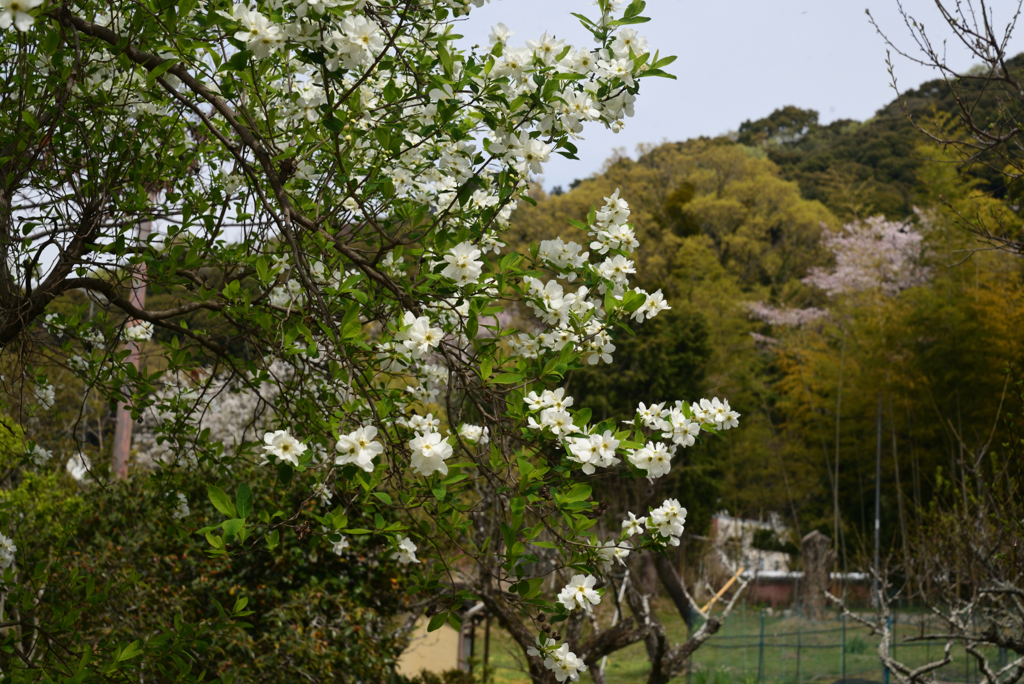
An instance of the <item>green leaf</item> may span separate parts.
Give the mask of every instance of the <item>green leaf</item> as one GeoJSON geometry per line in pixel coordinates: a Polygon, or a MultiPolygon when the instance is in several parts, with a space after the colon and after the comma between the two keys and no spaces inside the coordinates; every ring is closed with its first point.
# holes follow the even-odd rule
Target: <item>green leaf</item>
{"type": "Polygon", "coordinates": [[[30,110],[26,109],[22,111],[22,117],[26,124],[33,130],[37,130],[39,126],[38,122],[36,118],[30,110]]]}
{"type": "Polygon", "coordinates": [[[381,492],[373,492],[373,495],[385,504],[390,505],[393,503],[392,498],[387,493],[381,492]]]}
{"type": "Polygon", "coordinates": [[[223,490],[216,486],[208,485],[208,495],[215,508],[222,513],[233,517],[237,517],[237,513],[234,505],[228,496],[223,490]]]}
{"type": "Polygon", "coordinates": [[[490,381],[497,384],[515,384],[520,382],[523,380],[523,376],[517,373],[500,373],[490,381]]]}
{"type": "Polygon", "coordinates": [[[659,69],[648,69],[642,73],[637,76],[637,78],[641,78],[653,76],[658,77],[668,78],[672,80],[677,80],[677,77],[673,74],[668,73],[663,71],[659,69]]]}
{"type": "Polygon", "coordinates": [[[506,549],[510,551],[513,547],[515,543],[515,533],[510,526],[503,522],[500,525],[501,533],[506,546],[506,549]]]}
{"type": "Polygon", "coordinates": [[[243,483],[237,488],[236,497],[236,505],[239,517],[244,519],[248,517],[252,507],[253,497],[252,492],[247,484],[243,483]]]}
{"type": "Polygon", "coordinates": [[[222,525],[225,539],[235,536],[244,528],[245,521],[239,517],[225,521],[222,525]]]}
{"type": "Polygon", "coordinates": [[[588,424],[592,416],[592,410],[589,408],[583,408],[575,413],[573,423],[578,427],[582,427],[587,424],[588,424]]]}
{"type": "Polygon", "coordinates": [[[440,612],[432,617],[428,625],[428,632],[434,632],[447,622],[448,616],[448,612],[440,612]]]}
{"type": "Polygon", "coordinates": [[[162,76],[176,64],[179,62],[175,59],[166,59],[148,72],[147,79],[147,83],[151,85],[156,81],[156,79],[162,76]]]}
{"type": "Polygon", "coordinates": [[[640,14],[646,8],[646,2],[643,0],[633,0],[624,12],[624,18],[631,18],[640,14]]]}
{"type": "Polygon", "coordinates": [[[357,336],[361,332],[362,328],[359,318],[360,307],[357,303],[353,303],[346,311],[341,324],[342,334],[344,338],[351,338],[357,336]]]}
{"type": "Polygon", "coordinates": [[[574,484],[571,488],[568,493],[560,497],[562,502],[569,503],[583,501],[590,497],[592,490],[590,486],[583,484],[574,484]]]}
{"type": "Polygon", "coordinates": [[[249,60],[253,53],[247,50],[243,50],[236,53],[226,62],[221,66],[220,71],[229,70],[242,71],[247,68],[249,60]]]}
{"type": "Polygon", "coordinates": [[[141,650],[141,640],[136,640],[127,646],[116,658],[115,662],[119,663],[132,658],[140,654],[141,650]]]}
{"type": "Polygon", "coordinates": [[[631,291],[625,295],[623,302],[623,308],[628,312],[634,312],[643,305],[647,297],[642,293],[631,291]]]}
{"type": "Polygon", "coordinates": [[[340,133],[344,128],[344,123],[333,115],[328,115],[323,120],[325,128],[334,133],[340,133]]]}
{"type": "Polygon", "coordinates": [[[292,480],[293,474],[293,469],[288,463],[280,463],[277,467],[279,482],[284,486],[289,485],[292,480]]]}
{"type": "Polygon", "coordinates": [[[648,17],[631,17],[609,22],[608,26],[611,27],[646,23],[652,20],[648,17]]]}

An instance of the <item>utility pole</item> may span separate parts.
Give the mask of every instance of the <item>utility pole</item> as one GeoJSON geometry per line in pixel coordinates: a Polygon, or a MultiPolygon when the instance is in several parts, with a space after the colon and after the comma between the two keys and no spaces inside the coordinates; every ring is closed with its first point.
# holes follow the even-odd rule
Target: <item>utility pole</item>
{"type": "Polygon", "coordinates": [[[879,564],[880,530],[880,510],[881,476],[882,430],[882,391],[879,390],[877,417],[877,440],[876,461],[875,494],[874,539],[872,596],[871,601],[873,606],[879,606],[879,584],[878,580],[879,564]]]}
{"type": "MultiPolygon", "coordinates": [[[[130,409],[126,403],[122,402],[117,407],[115,429],[112,447],[112,474],[119,479],[126,479],[133,431],[133,422],[130,409]]],[[[146,267],[145,262],[138,264],[131,280],[130,303],[138,310],[144,309],[146,294],[146,267]]],[[[127,361],[138,369],[140,364],[139,341],[127,341],[127,347],[129,354],[127,361]]],[[[146,220],[139,224],[138,239],[140,246],[146,244],[152,229],[152,221],[146,220]]],[[[151,204],[155,199],[156,192],[150,191],[151,204]]]]}

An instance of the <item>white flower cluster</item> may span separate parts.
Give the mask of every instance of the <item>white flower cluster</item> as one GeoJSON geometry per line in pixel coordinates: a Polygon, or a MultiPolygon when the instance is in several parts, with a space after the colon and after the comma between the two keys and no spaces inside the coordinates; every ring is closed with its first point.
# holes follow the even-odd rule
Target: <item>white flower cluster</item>
{"type": "Polygon", "coordinates": [[[570,437],[566,439],[567,446],[570,453],[569,459],[581,464],[583,472],[588,475],[594,473],[596,467],[606,468],[621,462],[615,455],[620,443],[613,435],[611,431],[607,430],[601,435],[593,434],[583,437],[570,437]]]}
{"type": "Polygon", "coordinates": [[[701,399],[699,403],[693,404],[691,408],[694,418],[704,424],[720,430],[726,430],[738,426],[739,413],[731,409],[727,400],[714,398],[711,400],[701,399]]]}
{"type": "Polygon", "coordinates": [[[573,576],[568,584],[558,594],[558,601],[569,611],[581,609],[589,613],[602,600],[600,595],[594,588],[597,580],[594,576],[577,574],[573,576]]]}
{"type": "Polygon", "coordinates": [[[339,540],[332,542],[332,552],[336,555],[341,556],[346,548],[349,548],[350,545],[346,537],[341,534],[339,540]]]}
{"type": "Polygon", "coordinates": [[[562,682],[568,681],[575,682],[579,680],[579,676],[586,671],[587,667],[583,661],[569,650],[568,643],[557,647],[555,641],[538,636],[536,644],[540,648],[529,647],[526,652],[530,656],[544,658],[544,666],[554,673],[557,681],[562,682]]]}
{"type": "Polygon", "coordinates": [[[618,562],[620,566],[625,566],[625,559],[633,548],[627,541],[616,542],[612,540],[608,540],[602,545],[597,547],[597,552],[602,570],[607,573],[611,568],[613,562],[618,562]]]}
{"type": "Polygon", "coordinates": [[[687,512],[676,499],[666,499],[660,507],[653,509],[647,518],[638,518],[630,511],[627,519],[622,522],[622,535],[626,537],[644,533],[644,526],[649,531],[667,540],[668,545],[678,546],[683,533],[687,512]]]}
{"type": "MultiPolygon", "coordinates": [[[[637,417],[643,427],[659,434],[641,447],[624,451],[631,465],[645,472],[650,481],[670,473],[671,461],[679,447],[689,447],[694,445],[702,427],[725,430],[738,425],[739,414],[731,409],[726,401],[715,398],[710,401],[704,398],[690,406],[678,400],[673,408],[666,409],[664,404],[639,405],[637,417]]],[[[610,429],[600,434],[588,425],[579,426],[568,409],[574,405],[573,397],[565,395],[565,389],[545,390],[540,394],[530,390],[525,399],[526,409],[532,414],[527,417],[528,428],[548,432],[566,447],[570,461],[580,464],[585,474],[593,474],[597,468],[606,468],[617,464],[621,461],[616,455],[622,443],[610,429]]]]}
{"type": "Polygon", "coordinates": [[[27,453],[30,461],[37,467],[42,468],[52,459],[53,455],[52,451],[46,449],[39,444],[35,444],[27,453]]]}
{"type": "Polygon", "coordinates": [[[574,398],[564,396],[565,388],[560,388],[554,391],[546,390],[539,396],[534,392],[530,392],[526,399],[529,410],[534,412],[540,411],[539,417],[529,416],[528,421],[528,427],[537,430],[547,430],[560,440],[567,435],[580,432],[579,428],[574,424],[572,416],[566,409],[574,403],[574,398]]]}
{"type": "Polygon", "coordinates": [[[430,319],[426,316],[416,316],[411,312],[406,312],[403,317],[401,328],[394,339],[404,347],[406,352],[414,359],[419,359],[439,346],[444,336],[443,330],[432,326],[430,319]]]}
{"type": "Polygon", "coordinates": [[[92,467],[91,461],[87,455],[82,452],[79,452],[74,455],[66,462],[65,467],[67,471],[73,479],[79,482],[83,481],[89,473],[92,467]]]}
{"type": "Polygon", "coordinates": [[[459,427],[458,433],[461,437],[466,440],[474,443],[480,446],[486,445],[489,441],[489,432],[488,428],[469,424],[464,424],[459,427]]]}
{"type": "Polygon", "coordinates": [[[62,315],[55,313],[45,315],[44,320],[44,326],[47,330],[49,332],[54,335],[59,335],[65,331],[66,327],[62,322],[62,315]]]}
{"type": "Polygon", "coordinates": [[[48,384],[42,384],[34,386],[34,395],[40,406],[44,409],[52,408],[55,402],[55,392],[53,386],[48,384]]]}
{"type": "Polygon", "coordinates": [[[11,539],[0,532],[0,569],[5,569],[13,565],[17,548],[11,539]]]}
{"type": "Polygon", "coordinates": [[[477,283],[482,273],[483,262],[480,258],[482,251],[469,242],[462,242],[451,249],[443,258],[447,265],[442,271],[442,275],[454,281],[461,286],[477,283]]]}
{"type": "MultiPolygon", "coordinates": [[[[592,240],[590,248],[606,258],[595,266],[588,261],[590,254],[577,243],[559,238],[541,241],[536,257],[554,270],[555,278],[546,282],[531,276],[525,277],[527,303],[536,317],[551,327],[535,337],[523,333],[508,342],[516,353],[527,358],[538,358],[543,348],[556,353],[568,345],[577,346],[589,364],[611,363],[615,349],[610,332],[611,323],[607,319],[603,300],[586,286],[581,286],[574,292],[567,292],[557,280],[575,281],[580,275],[597,276],[596,292],[603,296],[611,286],[613,298],[625,302],[629,276],[635,273],[635,264],[622,253],[631,253],[638,245],[633,228],[627,223],[630,213],[629,207],[616,190],[594,216],[594,225],[585,226],[592,240]]],[[[643,322],[670,308],[660,290],[651,295],[637,287],[630,295],[637,304],[629,309],[634,320],[643,322]]]]}
{"type": "Polygon", "coordinates": [[[147,321],[140,321],[126,328],[124,332],[125,339],[130,342],[145,341],[152,339],[154,327],[152,323],[147,321]]]}
{"type": "Polygon", "coordinates": [[[417,547],[413,541],[406,536],[399,536],[396,541],[397,545],[397,553],[396,558],[399,563],[404,564],[413,564],[420,563],[416,556],[417,547]]]}
{"type": "Polygon", "coordinates": [[[636,415],[644,427],[659,432],[667,443],[660,441],[648,441],[643,447],[629,452],[628,459],[636,467],[645,471],[650,480],[666,475],[670,471],[671,460],[679,447],[687,448],[694,445],[702,427],[720,430],[725,430],[738,426],[739,413],[732,410],[727,401],[714,398],[701,400],[689,406],[678,400],[672,408],[666,409],[664,404],[639,405],[636,415]]]}
{"type": "Polygon", "coordinates": [[[185,494],[176,491],[175,496],[174,507],[171,513],[172,517],[177,520],[182,520],[189,516],[191,512],[185,494]]]}
{"type": "Polygon", "coordinates": [[[296,467],[299,465],[299,458],[308,448],[306,444],[299,441],[286,430],[265,433],[264,439],[264,463],[271,462],[269,457],[274,457],[274,463],[286,462],[296,467]]]}
{"type": "Polygon", "coordinates": [[[300,282],[294,279],[288,279],[285,284],[274,287],[271,292],[270,299],[271,304],[276,307],[286,309],[293,309],[300,308],[305,300],[304,290],[300,282]]]}
{"type": "Polygon", "coordinates": [[[441,475],[447,475],[448,469],[445,461],[454,453],[451,445],[441,433],[429,430],[417,432],[416,437],[409,442],[409,447],[412,453],[411,460],[411,466],[412,470],[424,476],[428,476],[435,472],[440,472],[441,475]]]}
{"type": "Polygon", "coordinates": [[[336,444],[338,455],[334,461],[338,465],[354,464],[368,472],[372,472],[374,468],[373,459],[384,452],[384,445],[375,440],[378,432],[377,428],[371,425],[361,427],[346,435],[340,436],[336,444]]]}

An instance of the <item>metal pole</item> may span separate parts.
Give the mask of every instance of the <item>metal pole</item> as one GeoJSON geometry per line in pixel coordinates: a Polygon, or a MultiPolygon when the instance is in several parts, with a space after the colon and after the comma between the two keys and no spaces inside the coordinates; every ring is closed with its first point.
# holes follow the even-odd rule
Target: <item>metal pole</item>
{"type": "Polygon", "coordinates": [[[873,568],[872,599],[872,605],[876,607],[880,606],[879,586],[878,582],[880,535],[880,508],[881,474],[882,432],[882,391],[879,389],[877,416],[877,439],[876,462],[875,495],[874,540],[873,568]]]}
{"type": "Polygon", "coordinates": [[[760,613],[760,624],[759,645],[758,668],[758,681],[762,684],[764,683],[764,610],[762,609],[760,613]]]}

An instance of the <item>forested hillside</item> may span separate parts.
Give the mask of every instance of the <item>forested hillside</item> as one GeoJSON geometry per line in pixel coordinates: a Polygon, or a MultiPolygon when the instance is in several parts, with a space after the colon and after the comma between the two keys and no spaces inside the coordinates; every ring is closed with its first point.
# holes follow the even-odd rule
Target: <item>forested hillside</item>
{"type": "MultiPolygon", "coordinates": [[[[763,119],[744,122],[736,135],[666,144],[643,151],[637,160],[610,159],[605,172],[577,183],[563,195],[536,193],[537,207],[524,206],[514,216],[508,239],[516,248],[556,234],[586,245],[586,235],[563,228],[617,189],[629,199],[640,248],[635,255],[638,283],[651,293],[660,288],[673,309],[652,323],[619,332],[614,369],[575,371],[568,390],[601,417],[632,412],[639,401],[724,396],[743,414],[743,428],[728,440],[707,439],[705,448],[687,450],[666,487],[687,502],[699,526],[717,509],[755,518],[778,511],[798,536],[816,527],[833,537],[837,523],[848,561],[869,548],[873,520],[876,448],[882,443],[882,549],[898,550],[918,513],[935,501],[959,455],[989,445],[986,454],[997,459],[1010,435],[997,414],[1018,411],[1013,391],[1024,360],[1024,259],[988,249],[962,226],[964,219],[1021,230],[1012,186],[984,160],[967,167],[908,123],[903,104],[893,101],[868,122],[840,121],[822,127],[815,112],[786,107],[763,119]]],[[[957,127],[952,96],[941,81],[905,94],[903,102],[920,126],[948,133],[957,127]]]]}

